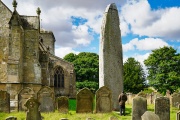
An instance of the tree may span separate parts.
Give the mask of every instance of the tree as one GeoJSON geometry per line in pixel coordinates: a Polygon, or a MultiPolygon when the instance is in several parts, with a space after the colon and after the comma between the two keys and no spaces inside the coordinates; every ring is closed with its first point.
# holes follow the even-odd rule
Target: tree
{"type": "Polygon", "coordinates": [[[96,53],[82,52],[77,55],[72,53],[67,54],[64,58],[64,60],[65,60],[74,64],[76,75],[76,80],[77,82],[76,87],[80,89],[81,88],[86,87],[94,91],[98,89],[99,77],[99,57],[96,53]],[[87,84],[88,82],[93,85],[89,85],[87,84]],[[95,88],[89,88],[93,86],[95,88]]]}
{"type": "Polygon", "coordinates": [[[171,47],[164,47],[157,49],[153,50],[149,57],[144,61],[144,63],[147,67],[148,71],[148,77],[147,77],[149,81],[149,85],[153,87],[159,91],[159,92],[164,93],[167,91],[165,90],[169,90],[172,92],[179,88],[180,82],[180,54],[175,52],[177,52],[177,51],[171,47]]]}
{"type": "Polygon", "coordinates": [[[124,82],[124,90],[128,92],[134,93],[138,93],[139,92],[145,88],[147,87],[145,83],[146,81],[146,79],[145,74],[141,65],[140,62],[136,61],[135,59],[131,57],[132,58],[128,58],[126,62],[124,63],[123,68],[124,72],[123,70],[124,82]]]}

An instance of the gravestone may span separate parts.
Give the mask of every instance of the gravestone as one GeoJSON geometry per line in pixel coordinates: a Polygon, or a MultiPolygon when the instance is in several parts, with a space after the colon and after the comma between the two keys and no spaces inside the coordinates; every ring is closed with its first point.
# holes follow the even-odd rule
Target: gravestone
{"type": "Polygon", "coordinates": [[[133,99],[132,112],[132,120],[141,120],[141,116],[147,111],[147,99],[143,97],[137,96],[133,99]]]}
{"type": "Polygon", "coordinates": [[[76,113],[92,113],[93,111],[93,96],[92,92],[88,89],[86,88],[84,88],[78,92],[76,98],[77,96],[76,101],[77,99],[76,109],[76,113]]]}
{"type": "Polygon", "coordinates": [[[178,106],[180,103],[180,93],[173,93],[172,96],[172,107],[174,107],[178,108],[178,106]]]}
{"type": "Polygon", "coordinates": [[[26,113],[26,120],[41,120],[41,115],[39,109],[38,109],[40,104],[36,98],[35,100],[32,96],[31,98],[29,98],[25,104],[26,108],[27,106],[28,111],[26,113]]]}
{"type": "Polygon", "coordinates": [[[160,120],[159,116],[155,114],[156,113],[149,111],[147,111],[141,116],[142,120],[160,120]]]}
{"type": "Polygon", "coordinates": [[[17,120],[17,118],[13,116],[9,116],[11,117],[6,118],[6,120],[17,120]]]}
{"type": "Polygon", "coordinates": [[[27,87],[25,88],[24,88],[19,92],[18,97],[18,110],[21,111],[26,111],[27,109],[24,105],[29,98],[34,97],[35,93],[34,92],[31,88],[27,87]]]}
{"type": "Polygon", "coordinates": [[[178,111],[176,115],[176,120],[180,120],[180,111],[178,111]]]}
{"type": "Polygon", "coordinates": [[[68,101],[69,101],[67,97],[66,96],[62,96],[57,98],[57,103],[58,111],[61,113],[68,113],[69,104],[68,101]]]}
{"type": "Polygon", "coordinates": [[[105,86],[104,86],[100,88],[96,91],[96,112],[99,113],[103,113],[112,112],[112,105],[111,98],[112,100],[111,93],[111,92],[109,88],[105,86]]]}
{"type": "Polygon", "coordinates": [[[157,114],[159,116],[160,120],[170,120],[170,102],[169,98],[165,97],[158,97],[160,98],[156,98],[155,101],[155,114],[157,114]]]}
{"type": "Polygon", "coordinates": [[[0,90],[0,112],[3,112],[10,113],[10,94],[5,91],[0,90]]]}
{"type": "Polygon", "coordinates": [[[146,98],[147,96],[147,94],[143,92],[140,92],[136,95],[138,96],[146,98]]]}
{"type": "Polygon", "coordinates": [[[54,112],[55,110],[54,94],[54,93],[51,89],[51,88],[46,86],[44,87],[43,87],[39,90],[37,94],[38,100],[39,101],[41,105],[40,106],[40,111],[43,112],[54,112]]]}

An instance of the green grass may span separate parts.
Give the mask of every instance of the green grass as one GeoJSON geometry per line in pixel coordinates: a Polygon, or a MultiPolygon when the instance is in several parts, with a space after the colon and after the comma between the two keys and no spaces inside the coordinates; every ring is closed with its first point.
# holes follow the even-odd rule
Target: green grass
{"type": "MultiPolygon", "coordinates": [[[[76,100],[70,100],[69,103],[69,108],[70,110],[68,114],[64,114],[58,113],[58,111],[53,112],[55,113],[41,113],[41,115],[44,119],[42,120],[60,120],[60,118],[68,118],[70,120],[86,120],[88,118],[92,118],[96,120],[109,120],[109,118],[113,116],[118,118],[120,120],[131,120],[132,110],[132,105],[126,105],[126,116],[119,116],[119,112],[118,111],[114,111],[110,113],[103,113],[105,114],[100,113],[96,113],[90,114],[92,113],[77,114],[75,110],[76,110],[76,100]]],[[[9,116],[14,116],[18,118],[18,120],[25,120],[26,116],[26,113],[24,112],[14,112],[10,113],[0,113],[0,120],[4,120],[9,116]]],[[[176,112],[179,110],[176,108],[171,108],[170,111],[170,120],[175,120],[176,118],[176,112]]],[[[148,105],[148,111],[154,111],[154,105],[148,105]]]]}

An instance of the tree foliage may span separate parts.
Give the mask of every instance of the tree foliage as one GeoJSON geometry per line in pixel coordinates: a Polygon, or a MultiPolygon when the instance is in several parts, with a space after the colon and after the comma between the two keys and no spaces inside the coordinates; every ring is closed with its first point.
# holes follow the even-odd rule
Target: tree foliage
{"type": "Polygon", "coordinates": [[[136,61],[135,59],[131,57],[132,58],[128,58],[126,62],[125,62],[123,67],[124,71],[123,70],[124,82],[124,89],[126,92],[137,93],[141,91],[142,90],[147,87],[145,83],[146,81],[146,79],[145,74],[141,65],[140,62],[136,61]]]}
{"type": "MultiPolygon", "coordinates": [[[[99,57],[96,53],[82,52],[77,55],[72,53],[67,54],[64,58],[64,60],[68,61],[74,64],[76,75],[76,81],[79,82],[75,85],[80,88],[85,87],[89,88],[90,87],[86,84],[89,83],[86,81],[89,81],[97,83],[96,85],[97,86],[91,89],[96,89],[96,90],[98,89],[99,77],[99,57]],[[80,83],[81,82],[83,83],[80,83]]],[[[92,86],[96,84],[92,83],[93,84],[92,86]]]]}
{"type": "Polygon", "coordinates": [[[148,77],[147,77],[149,81],[150,86],[151,86],[158,90],[159,92],[164,93],[167,91],[165,90],[169,90],[172,92],[179,88],[180,82],[180,54],[175,52],[177,52],[177,51],[171,47],[164,47],[162,48],[161,48],[153,50],[149,57],[144,61],[144,63],[147,67],[148,71],[148,77]]]}

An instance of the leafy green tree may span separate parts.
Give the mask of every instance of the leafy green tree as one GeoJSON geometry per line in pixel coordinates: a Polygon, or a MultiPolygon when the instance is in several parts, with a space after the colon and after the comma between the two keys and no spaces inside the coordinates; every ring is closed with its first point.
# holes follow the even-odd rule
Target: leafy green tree
{"type": "Polygon", "coordinates": [[[91,88],[92,92],[95,88],[96,91],[98,89],[99,77],[99,58],[98,54],[94,53],[84,52],[82,52],[77,55],[72,53],[67,54],[64,58],[64,60],[68,61],[74,64],[76,75],[76,80],[78,83],[76,84],[78,89],[84,87],[90,88],[90,87],[87,83],[90,82],[89,84],[94,84],[90,86],[93,87],[94,88],[91,88]],[[95,83],[92,83],[93,82],[95,83]],[[95,84],[96,83],[98,84],[95,84]]]}
{"type": "Polygon", "coordinates": [[[171,90],[169,91],[173,92],[179,88],[180,82],[180,54],[175,52],[177,52],[177,51],[171,47],[164,47],[157,49],[153,50],[149,57],[144,61],[144,63],[147,67],[148,71],[148,77],[147,77],[149,81],[149,85],[153,87],[159,91],[159,92],[164,93],[167,91],[165,90],[171,90]]]}
{"type": "Polygon", "coordinates": [[[134,58],[130,57],[130,59],[129,57],[125,63],[124,62],[123,69],[124,85],[124,89],[126,92],[137,93],[141,91],[142,90],[148,86],[145,84],[146,80],[145,74],[141,65],[140,62],[136,61],[134,58]]]}

